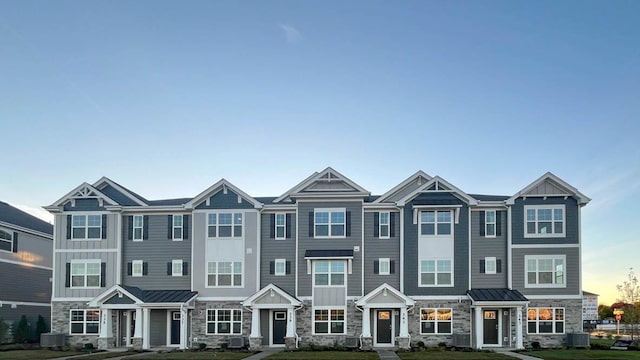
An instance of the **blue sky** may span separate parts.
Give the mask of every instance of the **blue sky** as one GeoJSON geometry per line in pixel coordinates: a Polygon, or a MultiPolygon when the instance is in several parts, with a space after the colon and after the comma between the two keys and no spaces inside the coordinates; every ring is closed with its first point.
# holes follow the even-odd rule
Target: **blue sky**
{"type": "Polygon", "coordinates": [[[107,176],[150,199],[193,196],[223,177],[254,196],[279,195],[313,172],[331,166],[372,192],[380,195],[419,169],[442,177],[469,193],[512,195],[549,170],[594,199],[583,211],[583,289],[601,294],[601,301],[611,304],[616,296],[614,285],[623,281],[629,267],[640,268],[638,253],[640,232],[635,214],[640,198],[640,65],[640,1],[403,1],[185,1],[49,1],[0,1],[0,132],[5,140],[0,156],[5,175],[0,183],[0,200],[31,208],[50,204],[82,182],[107,176]]]}

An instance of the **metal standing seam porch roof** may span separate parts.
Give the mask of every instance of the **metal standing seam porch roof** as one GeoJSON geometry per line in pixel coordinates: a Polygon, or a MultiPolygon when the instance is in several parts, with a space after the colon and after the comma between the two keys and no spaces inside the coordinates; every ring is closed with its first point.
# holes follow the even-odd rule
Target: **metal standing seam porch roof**
{"type": "Polygon", "coordinates": [[[120,285],[121,287],[140,300],[145,303],[179,303],[188,301],[199,293],[187,290],[143,290],[137,287],[120,285]]]}
{"type": "Polygon", "coordinates": [[[504,288],[487,288],[483,289],[472,289],[467,291],[468,296],[471,298],[474,303],[477,302],[528,302],[529,300],[517,290],[512,290],[504,288]]]}
{"type": "Polygon", "coordinates": [[[340,258],[353,257],[354,252],[351,248],[351,250],[305,250],[305,258],[340,258]]]}

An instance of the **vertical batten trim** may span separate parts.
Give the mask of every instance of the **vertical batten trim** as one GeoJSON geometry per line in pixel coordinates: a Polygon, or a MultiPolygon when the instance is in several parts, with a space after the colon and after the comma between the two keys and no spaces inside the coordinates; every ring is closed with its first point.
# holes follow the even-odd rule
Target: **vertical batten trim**
{"type": "MultiPolygon", "coordinates": [[[[256,240],[257,238],[256,245],[256,251],[254,256],[256,257],[256,276],[257,274],[256,281],[256,292],[260,291],[261,275],[261,237],[262,215],[260,211],[256,211],[256,240]]],[[[286,233],[286,228],[285,231],[286,233]]],[[[240,196],[239,197],[240,200],[240,196]]]]}
{"type": "Polygon", "coordinates": [[[364,226],[365,221],[364,216],[365,216],[364,211],[364,199],[361,204],[361,246],[360,250],[361,258],[361,292],[360,296],[364,296],[365,292],[365,245],[364,238],[365,224],[364,226]]]}
{"type": "Polygon", "coordinates": [[[404,214],[404,207],[401,207],[400,210],[400,254],[399,258],[400,282],[400,292],[404,294],[404,273],[405,269],[404,264],[404,221],[405,223],[404,214]]]}
{"type": "Polygon", "coordinates": [[[513,223],[512,216],[512,206],[509,206],[507,210],[507,241],[508,248],[507,257],[508,264],[507,268],[508,280],[508,288],[511,289],[513,288],[512,280],[512,273],[513,269],[512,262],[513,264],[512,257],[512,221],[513,223]]]}
{"type": "MultiPolygon", "coordinates": [[[[471,221],[472,223],[471,211],[471,207],[468,207],[468,262],[468,290],[472,290],[472,240],[471,242],[472,237],[471,228],[472,230],[471,221]]],[[[455,238],[454,240],[454,250],[455,248],[455,238]]],[[[454,251],[454,258],[455,256],[455,249],[454,251]]]]}

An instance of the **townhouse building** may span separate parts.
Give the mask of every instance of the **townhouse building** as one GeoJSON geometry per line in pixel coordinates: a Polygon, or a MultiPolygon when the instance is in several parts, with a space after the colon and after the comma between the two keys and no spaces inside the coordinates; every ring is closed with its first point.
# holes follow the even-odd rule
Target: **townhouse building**
{"type": "Polygon", "coordinates": [[[545,346],[564,344],[568,334],[582,330],[581,245],[580,210],[591,200],[557,176],[548,172],[512,196],[469,195],[444,179],[419,171],[382,195],[374,195],[331,167],[311,175],[278,197],[253,197],[223,178],[193,198],[148,200],[105,177],[92,184],[83,183],[46,208],[55,215],[52,332],[68,333],[70,343],[93,342],[101,347],[128,346],[140,347],[171,346],[186,348],[201,343],[214,347],[246,340],[251,348],[278,347],[294,348],[310,344],[357,343],[361,348],[386,347],[406,348],[421,341],[433,345],[442,342],[458,346],[523,348],[527,342],[538,341],[545,346]]]}
{"type": "MultiPolygon", "coordinates": [[[[53,225],[50,224],[4,202],[0,201],[0,272],[4,275],[0,280],[0,318],[9,325],[25,315],[34,330],[40,314],[49,324],[51,307],[52,252],[53,225]]],[[[13,339],[0,339],[0,342],[11,341],[13,339]]]]}

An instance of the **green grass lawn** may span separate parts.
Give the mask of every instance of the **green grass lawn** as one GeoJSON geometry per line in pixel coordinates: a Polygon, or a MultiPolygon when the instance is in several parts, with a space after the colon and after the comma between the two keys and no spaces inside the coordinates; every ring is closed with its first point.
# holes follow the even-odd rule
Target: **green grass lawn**
{"type": "MultiPolygon", "coordinates": [[[[197,352],[187,351],[183,352],[179,351],[167,353],[151,353],[144,355],[131,356],[131,360],[182,360],[193,359],[200,360],[198,359],[235,360],[242,359],[255,354],[251,352],[245,352],[227,351],[221,352],[207,351],[197,352]]],[[[127,353],[121,353],[121,355],[127,355],[127,353]]],[[[130,358],[128,357],[124,359],[130,358]]]]}
{"type": "Polygon", "coordinates": [[[285,352],[287,351],[277,353],[266,358],[269,360],[302,360],[311,359],[334,360],[378,360],[379,358],[378,354],[374,352],[331,351],[297,351],[285,352]]]}
{"type": "Polygon", "coordinates": [[[590,360],[595,359],[600,360],[619,359],[640,360],[640,351],[629,351],[607,350],[572,349],[564,349],[560,350],[548,350],[524,352],[524,354],[540,358],[546,360],[558,360],[581,359],[585,359],[590,360]]]}
{"type": "MultiPolygon", "coordinates": [[[[16,350],[0,351],[0,360],[10,359],[13,360],[31,360],[52,359],[62,357],[86,354],[85,352],[72,350],[64,351],[57,351],[46,349],[31,349],[29,350],[16,350]]],[[[83,357],[80,359],[89,360],[101,360],[121,356],[126,353],[97,352],[97,353],[83,357]]]]}
{"type": "Polygon", "coordinates": [[[514,358],[509,356],[493,352],[474,352],[452,351],[423,351],[419,352],[398,352],[398,356],[403,360],[415,360],[419,359],[438,360],[455,360],[488,359],[509,359],[513,360],[514,358]]]}

